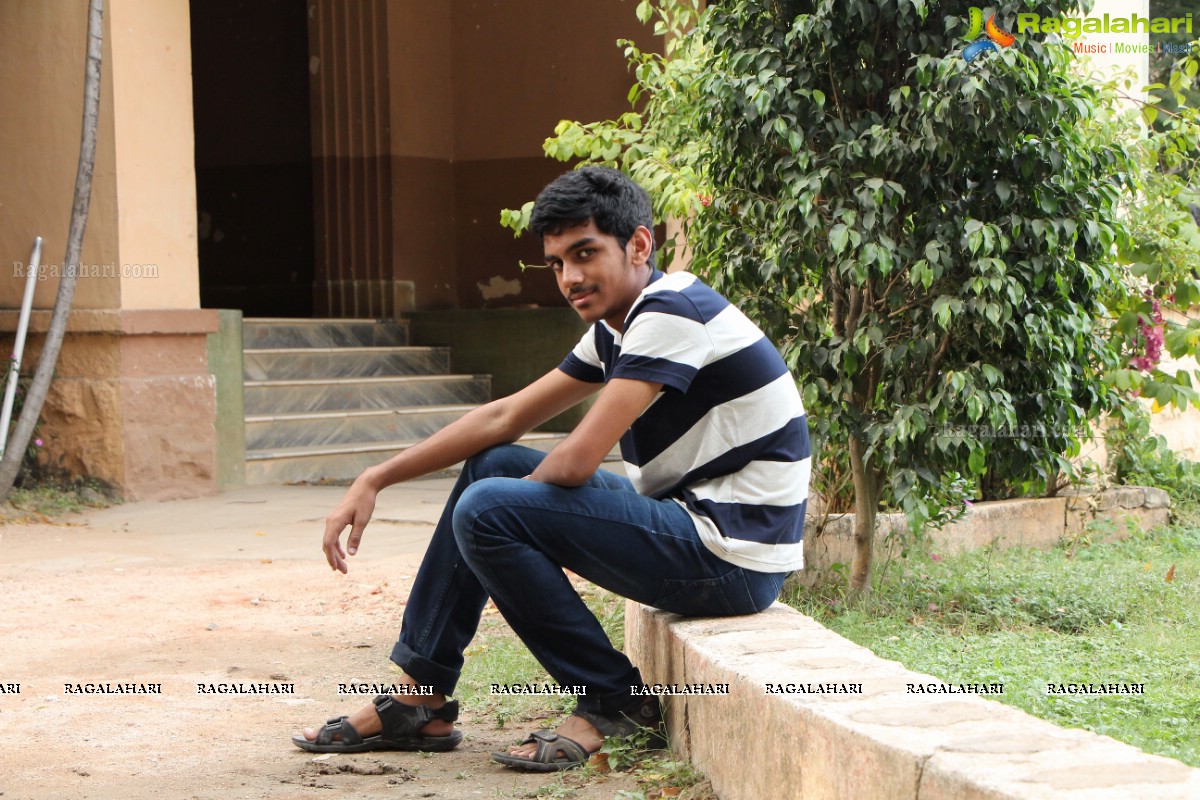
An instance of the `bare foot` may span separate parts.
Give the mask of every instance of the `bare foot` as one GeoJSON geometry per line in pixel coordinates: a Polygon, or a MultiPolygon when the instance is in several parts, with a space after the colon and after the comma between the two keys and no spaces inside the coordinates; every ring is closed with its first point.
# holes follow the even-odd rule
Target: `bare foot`
{"type": "MultiPolygon", "coordinates": [[[[348,723],[364,738],[380,733],[383,724],[373,704],[369,704],[348,716],[348,723]]],[[[425,695],[404,694],[400,695],[393,694],[391,699],[402,704],[414,706],[424,705],[434,710],[442,707],[447,702],[444,694],[425,695]]],[[[453,723],[445,720],[432,719],[420,729],[420,733],[427,736],[448,736],[453,730],[453,723]]],[[[302,732],[305,739],[315,741],[319,732],[318,728],[305,727],[302,732]]]]}
{"type": "MultiPolygon", "coordinates": [[[[555,732],[578,743],[589,754],[596,752],[603,745],[604,738],[596,728],[586,720],[577,716],[568,716],[555,732]]],[[[537,751],[537,742],[524,745],[515,745],[509,748],[510,755],[526,758],[533,758],[537,751]]],[[[560,750],[554,756],[567,756],[564,752],[560,750]]]]}

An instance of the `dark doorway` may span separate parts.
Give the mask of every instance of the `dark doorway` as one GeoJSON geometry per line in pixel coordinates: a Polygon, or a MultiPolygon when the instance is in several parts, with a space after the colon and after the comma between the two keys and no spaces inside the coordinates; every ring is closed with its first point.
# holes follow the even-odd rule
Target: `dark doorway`
{"type": "Polygon", "coordinates": [[[246,316],[309,317],[312,313],[314,253],[307,4],[293,0],[194,0],[190,6],[201,306],[241,309],[246,316]]]}

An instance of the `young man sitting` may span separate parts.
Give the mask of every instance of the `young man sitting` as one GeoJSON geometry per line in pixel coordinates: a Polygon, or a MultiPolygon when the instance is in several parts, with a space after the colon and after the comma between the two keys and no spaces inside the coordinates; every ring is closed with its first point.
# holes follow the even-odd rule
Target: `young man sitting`
{"type": "Polygon", "coordinates": [[[642,725],[662,733],[657,699],[632,694],[644,682],[638,670],[611,642],[568,580],[564,568],[616,594],[683,615],[713,616],[751,614],[772,604],[787,574],[802,567],[802,533],[811,461],[806,416],[794,381],[776,349],[738,309],[689,273],[665,274],[655,269],[651,206],[645,192],[617,170],[589,167],[566,173],[548,185],[536,199],[531,223],[564,297],[591,328],[560,366],[518,393],[478,408],[419,444],[362,473],[327,520],[322,546],[330,567],[345,573],[383,488],[466,460],[414,581],[392,657],[413,693],[377,697],[373,704],[292,740],[309,751],[447,750],[457,746],[455,684],[487,598],[559,685],[584,687],[574,712],[554,732],[540,731],[493,759],[509,766],[540,771],[582,765],[607,736],[627,735],[642,725]],[[599,397],[575,430],[547,454],[511,444],[526,432],[598,391],[599,397]],[[619,440],[627,478],[597,469],[619,440]]]}

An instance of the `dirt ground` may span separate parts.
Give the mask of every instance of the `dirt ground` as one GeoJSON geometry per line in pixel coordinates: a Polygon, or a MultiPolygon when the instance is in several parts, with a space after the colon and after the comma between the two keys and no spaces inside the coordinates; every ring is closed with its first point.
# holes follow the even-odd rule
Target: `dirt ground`
{"type": "MultiPolygon", "coordinates": [[[[491,762],[486,755],[542,721],[512,721],[501,731],[492,719],[465,713],[459,723],[467,738],[455,753],[431,755],[394,753],[315,757],[294,747],[288,739],[302,727],[350,711],[370,698],[339,697],[337,684],[354,681],[389,683],[395,679],[387,657],[397,634],[405,597],[450,483],[434,479],[391,488],[384,495],[347,576],[330,572],[318,548],[324,517],[345,491],[336,487],[263,487],[192,500],[121,505],[43,524],[10,524],[0,527],[0,643],[0,727],[0,796],[10,798],[445,798],[565,796],[560,777],[514,772],[491,762]],[[295,695],[198,695],[197,683],[294,683],[295,695]],[[161,684],[161,694],[67,694],[66,684],[161,684]]],[[[609,798],[636,785],[624,773],[590,779],[572,798],[609,798]]]]}

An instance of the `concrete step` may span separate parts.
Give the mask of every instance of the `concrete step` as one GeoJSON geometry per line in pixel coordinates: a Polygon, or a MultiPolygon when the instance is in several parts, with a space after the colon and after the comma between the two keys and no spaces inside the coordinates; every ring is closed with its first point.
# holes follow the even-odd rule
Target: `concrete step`
{"type": "Polygon", "coordinates": [[[406,347],[324,347],[248,349],[243,352],[244,378],[250,381],[355,377],[375,377],[445,373],[450,372],[450,350],[443,347],[406,347]]]}
{"type": "MultiPolygon", "coordinates": [[[[394,441],[354,445],[348,444],[251,450],[247,450],[246,479],[248,485],[259,485],[303,482],[322,483],[350,482],[367,468],[383,462],[392,455],[414,445],[416,441],[394,441]]],[[[564,438],[566,434],[548,433],[531,433],[519,440],[520,444],[547,451],[564,438]]],[[[456,474],[461,465],[456,465],[443,474],[456,474]]]]}
{"type": "Polygon", "coordinates": [[[362,444],[403,441],[415,441],[425,438],[478,406],[465,404],[413,406],[401,408],[246,416],[245,425],[247,450],[269,450],[339,444],[362,444]]]}
{"type": "Polygon", "coordinates": [[[243,347],[252,350],[271,348],[336,347],[386,347],[403,346],[409,343],[408,322],[391,320],[353,319],[320,319],[248,318],[243,320],[243,347]]]}
{"type": "Polygon", "coordinates": [[[244,404],[246,416],[338,410],[392,409],[410,406],[481,404],[490,400],[490,377],[471,375],[430,375],[424,376],[382,377],[328,379],[249,381],[244,382],[244,404]]]}

